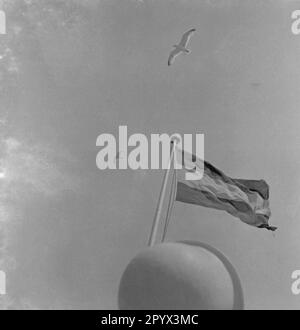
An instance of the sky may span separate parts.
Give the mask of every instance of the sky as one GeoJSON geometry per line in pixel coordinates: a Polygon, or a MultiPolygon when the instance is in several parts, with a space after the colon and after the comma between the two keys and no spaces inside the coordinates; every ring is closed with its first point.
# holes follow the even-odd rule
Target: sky
{"type": "Polygon", "coordinates": [[[300,267],[300,176],[298,170],[300,163],[299,111],[300,99],[300,37],[291,33],[291,12],[300,8],[300,1],[226,0],[80,0],[2,0],[0,4],[7,15],[7,34],[0,37],[0,265],[7,275],[7,295],[0,297],[1,308],[102,309],[117,308],[118,285],[125,267],[140,250],[146,247],[163,175],[161,170],[99,170],[96,165],[96,139],[102,132],[117,135],[119,125],[127,125],[129,134],[142,133],[148,136],[154,133],[205,134],[205,158],[228,175],[236,178],[265,179],[270,186],[271,224],[279,227],[275,234],[248,226],[224,212],[176,202],[167,237],[167,241],[194,240],[210,244],[224,253],[232,262],[240,276],[244,291],[246,309],[296,309],[300,307],[300,297],[291,293],[291,273],[300,267]],[[191,28],[197,29],[189,45],[192,53],[177,58],[171,68],[166,65],[171,46],[178,42],[183,32],[191,28]]]}

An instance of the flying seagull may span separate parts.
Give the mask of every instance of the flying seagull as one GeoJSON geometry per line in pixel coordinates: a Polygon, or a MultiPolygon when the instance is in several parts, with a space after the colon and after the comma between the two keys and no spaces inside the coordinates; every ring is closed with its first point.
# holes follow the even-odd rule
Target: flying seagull
{"type": "Polygon", "coordinates": [[[197,30],[193,28],[188,31],[184,33],[179,44],[178,45],[174,45],[175,49],[171,51],[171,52],[168,59],[168,66],[170,66],[174,61],[175,57],[179,55],[181,53],[190,53],[190,49],[189,51],[186,47],[192,35],[192,34],[197,30]]]}

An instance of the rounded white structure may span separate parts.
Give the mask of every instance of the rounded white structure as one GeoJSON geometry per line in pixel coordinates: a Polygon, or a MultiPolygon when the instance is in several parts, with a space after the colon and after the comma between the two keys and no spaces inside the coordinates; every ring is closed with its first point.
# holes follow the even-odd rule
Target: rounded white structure
{"type": "Polygon", "coordinates": [[[220,252],[214,248],[206,244],[198,242],[169,242],[155,245],[144,250],[137,255],[128,265],[122,276],[119,288],[119,309],[126,309],[243,309],[244,305],[242,287],[238,275],[229,260],[220,252]]]}

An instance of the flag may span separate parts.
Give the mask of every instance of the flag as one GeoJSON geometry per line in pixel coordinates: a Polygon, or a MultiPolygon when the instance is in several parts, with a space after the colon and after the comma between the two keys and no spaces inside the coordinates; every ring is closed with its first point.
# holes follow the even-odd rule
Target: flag
{"type": "Polygon", "coordinates": [[[176,194],[176,201],[193,204],[225,211],[249,225],[274,231],[278,228],[269,225],[268,223],[271,213],[269,206],[269,185],[263,180],[257,180],[235,179],[228,176],[208,162],[201,160],[190,154],[180,151],[184,155],[181,155],[183,160],[183,171],[194,172],[198,171],[203,173],[202,178],[197,180],[188,180],[182,175],[178,176],[176,194]]]}

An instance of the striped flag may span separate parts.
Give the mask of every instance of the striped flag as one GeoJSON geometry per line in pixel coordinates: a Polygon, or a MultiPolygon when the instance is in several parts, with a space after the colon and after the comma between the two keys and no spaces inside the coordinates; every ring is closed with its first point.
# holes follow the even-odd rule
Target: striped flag
{"type": "Polygon", "coordinates": [[[278,228],[269,225],[268,223],[271,213],[269,206],[269,185],[263,180],[257,180],[235,179],[229,177],[208,162],[199,159],[192,155],[185,152],[179,151],[183,160],[183,166],[184,170],[179,172],[177,183],[176,195],[175,199],[181,202],[193,204],[225,211],[249,225],[274,231],[278,228]],[[200,179],[189,180],[183,175],[185,171],[192,172],[198,172],[202,174],[200,179]]]}

